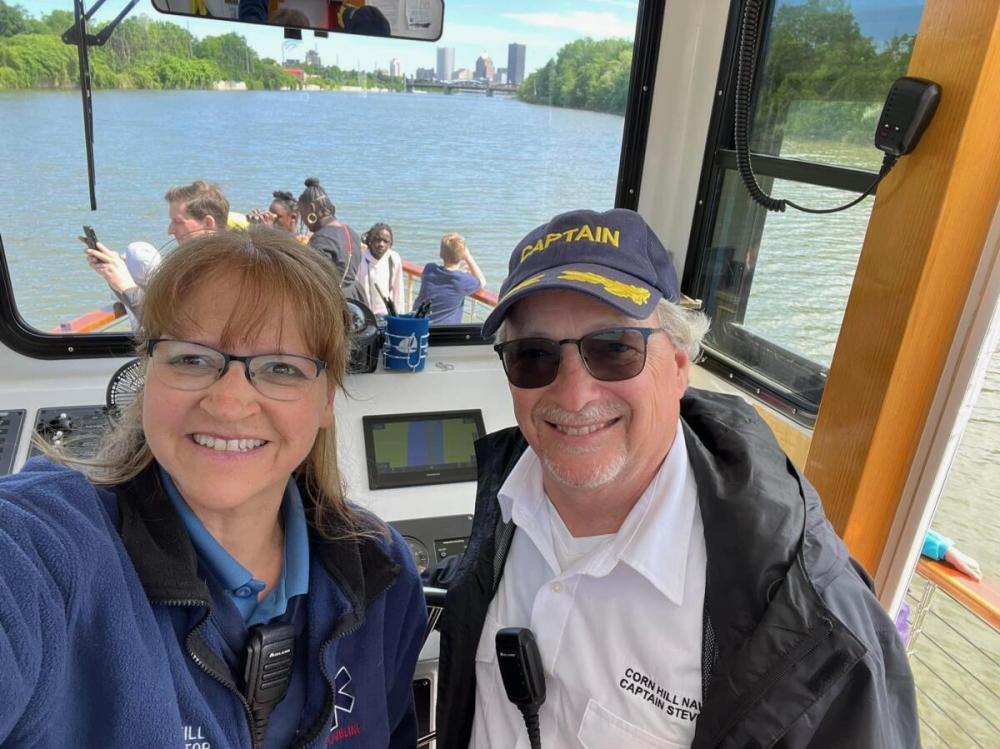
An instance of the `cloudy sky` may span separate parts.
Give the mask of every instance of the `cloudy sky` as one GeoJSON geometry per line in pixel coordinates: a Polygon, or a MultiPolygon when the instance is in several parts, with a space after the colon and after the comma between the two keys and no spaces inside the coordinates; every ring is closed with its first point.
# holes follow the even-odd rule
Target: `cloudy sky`
{"type": "MultiPolygon", "coordinates": [[[[527,45],[526,66],[528,72],[543,65],[567,42],[586,36],[594,38],[633,37],[638,0],[445,0],[444,34],[437,43],[399,41],[334,35],[327,39],[316,39],[306,31],[302,42],[287,45],[285,52],[286,57],[302,58],[308,49],[316,48],[325,64],[335,64],[348,69],[387,68],[389,60],[394,57],[401,61],[405,73],[412,75],[417,67],[435,67],[437,46],[455,47],[455,67],[475,68],[475,59],[484,51],[492,57],[497,68],[507,66],[507,44],[515,42],[527,45]]],[[[262,56],[282,60],[284,40],[281,30],[246,24],[198,19],[176,19],[198,37],[238,30],[262,56]]],[[[54,9],[72,10],[72,0],[13,0],[39,15],[54,9]]],[[[95,17],[98,21],[112,18],[125,5],[125,0],[108,0],[95,17]]],[[[150,0],[143,0],[133,12],[163,18],[152,8],[150,0]]],[[[85,6],[91,6],[94,0],[85,0],[85,6]]]]}

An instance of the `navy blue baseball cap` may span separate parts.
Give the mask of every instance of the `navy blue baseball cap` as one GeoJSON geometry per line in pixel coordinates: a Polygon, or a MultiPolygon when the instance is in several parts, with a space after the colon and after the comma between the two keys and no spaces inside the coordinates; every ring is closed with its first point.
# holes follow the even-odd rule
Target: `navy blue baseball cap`
{"type": "Polygon", "coordinates": [[[483,323],[483,336],[494,335],[513,304],[529,294],[544,290],[571,290],[590,295],[628,316],[637,319],[648,318],[663,297],[675,303],[680,300],[679,286],[670,255],[640,215],[628,209],[615,209],[603,213],[585,210],[563,213],[529,233],[516,247],[510,258],[508,275],[501,287],[497,305],[483,323]]]}

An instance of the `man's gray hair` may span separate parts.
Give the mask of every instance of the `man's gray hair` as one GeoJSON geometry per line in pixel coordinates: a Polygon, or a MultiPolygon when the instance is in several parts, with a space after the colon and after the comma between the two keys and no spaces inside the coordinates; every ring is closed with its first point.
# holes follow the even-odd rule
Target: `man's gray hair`
{"type": "Polygon", "coordinates": [[[702,341],[710,327],[710,321],[704,313],[698,310],[689,309],[663,298],[657,305],[656,310],[660,325],[666,332],[675,348],[680,349],[686,352],[691,363],[695,363],[699,360],[702,349],[702,341]]]}
{"type": "MultiPolygon", "coordinates": [[[[695,363],[699,360],[702,349],[702,340],[710,328],[710,319],[701,311],[689,309],[665,299],[661,299],[656,308],[659,324],[667,333],[673,346],[686,352],[691,363],[695,363]]],[[[496,344],[503,343],[507,338],[509,325],[507,317],[501,323],[495,335],[496,344]]]]}

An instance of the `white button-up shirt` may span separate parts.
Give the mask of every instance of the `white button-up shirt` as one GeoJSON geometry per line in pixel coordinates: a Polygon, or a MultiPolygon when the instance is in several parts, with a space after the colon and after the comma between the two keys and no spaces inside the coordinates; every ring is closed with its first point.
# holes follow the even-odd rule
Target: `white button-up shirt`
{"type": "Polygon", "coordinates": [[[566,532],[543,491],[541,462],[529,447],[498,492],[503,519],[517,525],[498,591],[489,606],[476,656],[476,707],[470,748],[527,748],[529,744],[521,713],[507,698],[496,662],[495,633],[505,626],[529,627],[536,637],[545,671],[547,695],[540,712],[541,742],[544,749],[690,747],[702,701],[701,667],[706,555],[702,521],[682,431],[679,423],[674,442],[658,473],[615,534],[578,545],[566,532]]]}

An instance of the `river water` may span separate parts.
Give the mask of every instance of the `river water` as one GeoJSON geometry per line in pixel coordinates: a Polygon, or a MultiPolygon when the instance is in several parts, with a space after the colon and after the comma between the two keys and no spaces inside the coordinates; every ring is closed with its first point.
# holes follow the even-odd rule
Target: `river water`
{"type": "MultiPolygon", "coordinates": [[[[300,192],[305,176],[320,176],[342,218],[361,232],[377,220],[392,224],[402,257],[419,262],[436,260],[439,236],[448,231],[463,233],[494,290],[505,275],[508,253],[526,231],[556,213],[577,207],[610,208],[613,204],[623,123],[622,117],[523,104],[503,96],[324,92],[188,92],[98,91],[94,95],[98,212],[88,211],[80,95],[70,92],[0,92],[0,201],[5,207],[0,227],[20,311],[29,322],[43,329],[110,301],[105,285],[86,265],[75,237],[84,223],[93,225],[104,242],[120,251],[129,240],[145,239],[159,245],[167,243],[164,190],[203,177],[220,183],[237,211],[266,205],[273,189],[300,192]]],[[[746,322],[783,344],[828,363],[871,209],[868,203],[821,220],[792,212],[768,217],[746,322]]],[[[935,525],[980,559],[990,578],[1000,574],[1000,354],[992,355],[985,384],[952,468],[935,525]]],[[[777,183],[773,191],[808,205],[833,205],[842,197],[822,189],[777,183]]],[[[841,160],[843,146],[785,144],[786,155],[841,160]]]]}

